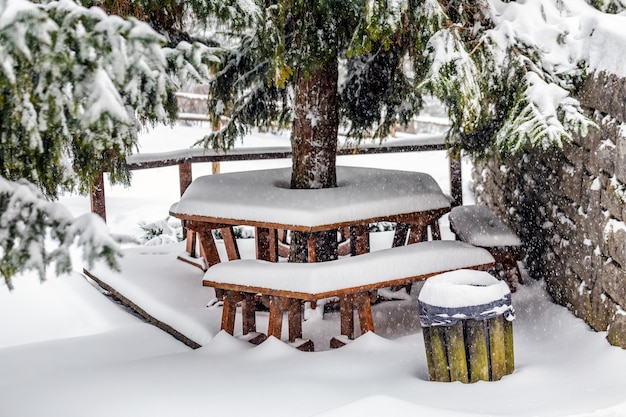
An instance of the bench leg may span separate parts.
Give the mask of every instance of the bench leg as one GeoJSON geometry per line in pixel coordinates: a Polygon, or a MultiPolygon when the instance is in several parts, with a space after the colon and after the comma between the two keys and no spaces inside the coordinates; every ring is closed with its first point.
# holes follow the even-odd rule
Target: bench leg
{"type": "Polygon", "coordinates": [[[361,335],[369,331],[374,332],[374,327],[369,293],[357,293],[355,302],[359,318],[359,321],[361,329],[361,335]]]}
{"type": "Polygon", "coordinates": [[[236,305],[238,301],[235,292],[231,291],[225,291],[224,294],[222,316],[221,325],[221,329],[232,335],[234,334],[234,330],[236,311],[236,305]]]}
{"type": "Polygon", "coordinates": [[[510,288],[511,292],[516,292],[516,281],[523,285],[523,280],[516,261],[511,259],[502,263],[504,271],[506,281],[510,288]]]}
{"type": "Polygon", "coordinates": [[[219,254],[213,237],[212,230],[209,228],[205,228],[199,232],[200,243],[202,248],[202,252],[207,268],[208,268],[220,262],[219,254]]]}
{"type": "Polygon", "coordinates": [[[414,224],[416,225],[411,225],[411,228],[408,241],[407,245],[408,244],[412,244],[420,242],[423,242],[428,240],[427,226],[425,226],[414,224]]]}
{"type": "Polygon", "coordinates": [[[410,228],[408,224],[401,223],[397,223],[392,245],[394,247],[404,246],[406,242],[407,235],[410,228]]]}
{"type": "Polygon", "coordinates": [[[298,339],[302,338],[302,302],[297,299],[290,299],[285,301],[287,302],[288,319],[289,341],[292,342],[296,341],[298,339]]]}
{"type": "Polygon", "coordinates": [[[438,220],[434,220],[430,225],[432,240],[441,240],[441,234],[438,220]]]}
{"type": "Polygon", "coordinates": [[[250,293],[243,294],[242,307],[242,332],[244,335],[256,332],[256,318],[255,314],[256,310],[255,295],[250,293]]]}
{"type": "Polygon", "coordinates": [[[347,337],[351,340],[355,339],[354,338],[354,301],[352,296],[347,295],[340,298],[340,330],[341,334],[347,337]]]}
{"type": "Polygon", "coordinates": [[[270,296],[269,299],[269,316],[268,331],[267,333],[268,337],[273,336],[281,340],[282,330],[283,312],[281,306],[281,302],[280,297],[270,296]]]}

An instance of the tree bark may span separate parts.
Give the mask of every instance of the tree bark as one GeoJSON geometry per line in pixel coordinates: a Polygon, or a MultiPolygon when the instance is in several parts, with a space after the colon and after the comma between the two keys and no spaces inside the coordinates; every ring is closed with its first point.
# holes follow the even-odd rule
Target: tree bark
{"type": "MultiPolygon", "coordinates": [[[[338,59],[331,59],[307,76],[300,75],[297,80],[295,90],[295,116],[291,132],[292,164],[291,188],[300,189],[310,189],[331,188],[337,186],[336,169],[336,159],[338,124],[338,59]]],[[[316,261],[325,261],[337,258],[337,231],[332,231],[315,233],[316,261]]],[[[289,259],[293,262],[307,262],[306,246],[307,234],[293,233],[289,259]]]]}

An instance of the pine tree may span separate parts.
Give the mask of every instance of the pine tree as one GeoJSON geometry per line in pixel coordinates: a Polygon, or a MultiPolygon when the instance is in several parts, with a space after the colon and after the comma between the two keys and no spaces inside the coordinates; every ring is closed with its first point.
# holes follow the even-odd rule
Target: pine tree
{"type": "Polygon", "coordinates": [[[456,150],[463,149],[477,155],[495,151],[502,153],[520,152],[531,147],[548,147],[569,140],[573,131],[583,131],[591,125],[572,95],[579,88],[584,77],[584,64],[568,70],[550,68],[544,63],[538,47],[494,30],[492,2],[451,0],[353,1],[209,1],[198,0],[190,2],[199,18],[222,24],[222,46],[228,49],[211,84],[209,107],[214,118],[227,117],[221,130],[205,138],[204,145],[229,148],[253,126],[276,124],[292,128],[292,145],[294,149],[294,187],[333,187],[334,133],[339,125],[348,126],[350,138],[360,141],[366,137],[385,138],[393,125],[406,123],[421,110],[423,95],[435,95],[447,106],[452,125],[448,143],[456,150]],[[542,106],[536,90],[551,91],[556,98],[552,108],[542,106]],[[313,169],[313,164],[299,170],[300,155],[314,155],[310,160],[329,169],[325,172],[313,169]]]}
{"type": "Polygon", "coordinates": [[[126,167],[126,159],[136,144],[138,130],[142,124],[171,121],[176,117],[176,79],[172,73],[206,79],[214,51],[199,44],[179,43],[177,48],[162,48],[166,40],[143,22],[108,15],[98,8],[85,8],[70,0],[37,4],[24,0],[0,0],[0,273],[9,284],[12,276],[27,269],[37,270],[43,279],[47,265],[56,261],[57,272],[70,270],[69,248],[77,239],[88,262],[102,256],[114,266],[117,247],[97,219],[88,216],[75,219],[54,201],[62,192],[88,192],[96,177],[105,169],[113,182],[128,184],[130,175],[126,167]]]}
{"type": "MultiPolygon", "coordinates": [[[[476,156],[522,152],[532,147],[547,148],[570,140],[572,131],[584,132],[592,124],[584,115],[577,100],[572,98],[584,75],[584,66],[565,71],[544,66],[538,48],[493,30],[494,1],[430,0],[322,0],[316,1],[294,0],[193,0],[189,3],[199,19],[220,23],[222,46],[227,50],[210,85],[209,107],[215,120],[224,119],[221,130],[204,138],[203,145],[217,148],[230,147],[253,126],[277,125],[291,128],[292,162],[292,188],[319,188],[336,186],[335,160],[338,126],[347,126],[349,138],[359,142],[369,136],[382,141],[394,125],[407,123],[421,110],[424,95],[435,95],[446,105],[452,125],[447,140],[451,152],[466,151],[476,156]],[[548,91],[553,99],[547,106],[539,91],[548,91]]],[[[335,256],[321,254],[318,259],[335,256]]]]}

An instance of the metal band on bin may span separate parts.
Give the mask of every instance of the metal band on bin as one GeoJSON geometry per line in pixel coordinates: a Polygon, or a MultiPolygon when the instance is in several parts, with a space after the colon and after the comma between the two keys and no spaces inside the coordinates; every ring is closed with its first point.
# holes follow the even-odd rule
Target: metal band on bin
{"type": "Polygon", "coordinates": [[[503,315],[509,321],[514,320],[514,310],[511,303],[511,294],[509,293],[501,299],[490,302],[486,304],[452,308],[429,305],[421,301],[419,302],[420,310],[420,322],[422,327],[441,326],[453,326],[460,320],[466,320],[470,319],[477,320],[486,320],[503,315]]]}

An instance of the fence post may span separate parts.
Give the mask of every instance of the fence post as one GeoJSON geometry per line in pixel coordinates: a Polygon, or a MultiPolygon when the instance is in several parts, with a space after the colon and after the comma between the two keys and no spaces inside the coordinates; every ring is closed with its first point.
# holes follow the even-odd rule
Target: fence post
{"type": "Polygon", "coordinates": [[[90,191],[90,196],[91,212],[99,215],[106,223],[106,205],[105,200],[104,177],[104,173],[100,172],[93,184],[90,191]]]}
{"type": "Polygon", "coordinates": [[[179,175],[180,195],[182,196],[188,187],[192,182],[192,166],[191,162],[183,162],[178,165],[179,169],[179,175]]]}
{"type": "Polygon", "coordinates": [[[454,207],[459,206],[463,204],[462,185],[462,169],[460,155],[458,159],[452,155],[449,154],[448,159],[449,157],[450,184],[450,191],[452,199],[451,205],[454,207]]]}
{"type": "MultiPolygon", "coordinates": [[[[179,169],[179,181],[180,195],[182,196],[188,187],[192,182],[192,162],[183,162],[178,165],[179,169]]],[[[186,236],[186,250],[190,256],[195,257],[196,255],[196,240],[197,238],[196,233],[187,229],[185,221],[181,220],[182,225],[183,229],[183,236],[186,236]]]]}

